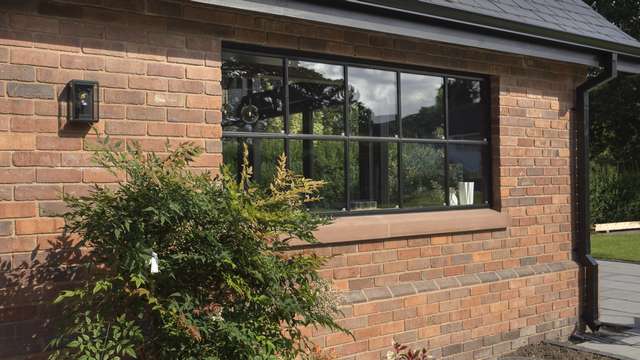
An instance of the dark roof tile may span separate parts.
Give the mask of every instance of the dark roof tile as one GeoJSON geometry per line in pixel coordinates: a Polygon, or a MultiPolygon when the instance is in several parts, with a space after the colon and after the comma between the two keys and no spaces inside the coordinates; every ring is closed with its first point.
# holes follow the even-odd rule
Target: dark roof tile
{"type": "Polygon", "coordinates": [[[634,47],[640,47],[640,43],[610,22],[581,0],[417,0],[423,3],[458,10],[464,12],[507,20],[524,24],[572,34],[634,47]]]}

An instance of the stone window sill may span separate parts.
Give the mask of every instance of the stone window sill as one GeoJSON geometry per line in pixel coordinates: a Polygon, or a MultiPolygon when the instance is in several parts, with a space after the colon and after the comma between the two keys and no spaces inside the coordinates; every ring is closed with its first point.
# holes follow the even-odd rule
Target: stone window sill
{"type": "MultiPolygon", "coordinates": [[[[359,241],[377,240],[402,237],[425,236],[439,234],[485,231],[504,229],[509,225],[510,219],[506,214],[490,209],[471,209],[467,210],[409,213],[377,215],[349,216],[336,218],[333,223],[320,228],[315,234],[320,244],[330,244],[359,241]]],[[[296,241],[291,245],[302,245],[307,244],[296,241]]]]}

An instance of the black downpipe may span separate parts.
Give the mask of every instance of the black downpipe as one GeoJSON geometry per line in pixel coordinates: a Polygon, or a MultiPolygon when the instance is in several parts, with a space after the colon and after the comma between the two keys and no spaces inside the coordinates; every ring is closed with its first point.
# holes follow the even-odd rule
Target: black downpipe
{"type": "Polygon", "coordinates": [[[580,327],[588,326],[591,331],[597,331],[600,326],[599,318],[598,289],[598,264],[591,254],[589,180],[590,165],[589,156],[589,133],[590,129],[589,106],[589,96],[590,92],[617,77],[617,54],[607,54],[601,61],[602,70],[598,76],[590,78],[576,88],[576,149],[577,153],[575,167],[576,175],[574,179],[575,191],[574,203],[575,207],[575,227],[576,239],[574,249],[575,257],[580,267],[579,281],[580,301],[580,327]]]}

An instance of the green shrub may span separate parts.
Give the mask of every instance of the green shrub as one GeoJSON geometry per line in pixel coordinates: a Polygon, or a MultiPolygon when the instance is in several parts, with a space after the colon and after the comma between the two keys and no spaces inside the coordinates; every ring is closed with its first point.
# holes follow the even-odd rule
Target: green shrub
{"type": "Polygon", "coordinates": [[[593,165],[591,173],[590,182],[591,220],[592,224],[625,221],[635,221],[640,220],[640,170],[627,170],[623,172],[618,171],[614,166],[600,165],[593,165]]]}
{"type": "Polygon", "coordinates": [[[268,188],[259,188],[250,181],[251,171],[246,162],[239,182],[223,168],[223,176],[215,178],[190,171],[188,165],[201,151],[188,143],[162,157],[130,148],[122,152],[103,150],[96,153],[97,162],[115,172],[124,172],[128,179],[115,190],[99,187],[88,197],[67,200],[71,210],[66,216],[68,232],[82,236],[79,246],[93,249],[83,263],[88,275],[79,288],[62,292],[55,302],[63,304],[69,321],[63,324],[61,335],[50,343],[55,350],[50,359],[118,359],[123,358],[156,359],[290,359],[307,357],[312,345],[300,330],[307,325],[342,330],[332,319],[337,312],[337,304],[327,285],[316,272],[325,260],[319,256],[292,251],[288,241],[295,238],[314,243],[313,231],[328,220],[306,210],[305,203],[313,200],[321,183],[302,178],[286,170],[284,156],[280,159],[276,176],[268,188]],[[149,268],[153,252],[157,254],[160,272],[152,273],[149,268]]]}

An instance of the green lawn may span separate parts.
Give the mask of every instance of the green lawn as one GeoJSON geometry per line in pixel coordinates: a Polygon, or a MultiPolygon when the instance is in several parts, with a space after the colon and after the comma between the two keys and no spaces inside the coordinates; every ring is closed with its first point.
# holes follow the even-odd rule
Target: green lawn
{"type": "Polygon", "coordinates": [[[606,259],[614,259],[640,262],[640,233],[627,233],[623,234],[592,234],[592,254],[595,258],[606,259]]]}

